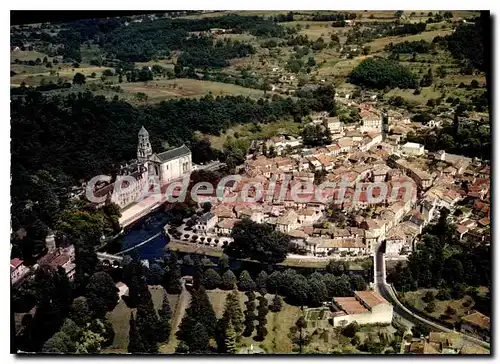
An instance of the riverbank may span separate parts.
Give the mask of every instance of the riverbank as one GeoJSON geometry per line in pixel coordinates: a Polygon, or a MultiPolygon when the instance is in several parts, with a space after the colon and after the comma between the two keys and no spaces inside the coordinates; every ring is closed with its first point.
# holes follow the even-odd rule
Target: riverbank
{"type": "MultiPolygon", "coordinates": [[[[222,250],[213,247],[197,245],[192,243],[184,242],[172,239],[166,246],[169,250],[176,252],[188,254],[198,254],[213,257],[219,257],[223,254],[222,250]]],[[[317,260],[304,258],[288,257],[281,263],[276,265],[291,268],[302,268],[325,269],[329,262],[329,259],[317,260]]],[[[356,262],[352,261],[347,263],[349,264],[349,270],[366,270],[363,266],[363,262],[356,262]]],[[[249,259],[245,259],[241,261],[260,263],[249,259]]]]}

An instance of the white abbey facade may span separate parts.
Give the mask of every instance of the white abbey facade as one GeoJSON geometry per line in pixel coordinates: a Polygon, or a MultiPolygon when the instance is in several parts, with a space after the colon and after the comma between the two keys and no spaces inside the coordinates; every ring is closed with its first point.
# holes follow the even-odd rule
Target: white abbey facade
{"type": "Polygon", "coordinates": [[[144,192],[146,185],[151,183],[149,177],[154,176],[158,177],[161,186],[174,180],[180,178],[186,173],[190,173],[192,170],[191,151],[185,145],[157,154],[153,153],[147,130],[143,126],[138,135],[137,159],[126,165],[121,167],[116,179],[110,183],[102,183],[96,186],[93,194],[97,197],[103,197],[107,196],[122,209],[138,200],[144,192]],[[114,188],[117,181],[122,181],[121,189],[114,188]],[[134,182],[129,186],[130,179],[124,177],[133,177],[134,182]]]}
{"type": "Polygon", "coordinates": [[[192,161],[190,149],[186,145],[157,154],[153,154],[149,138],[149,134],[143,126],[138,134],[139,140],[137,154],[138,161],[142,163],[147,163],[148,166],[149,176],[159,176],[161,186],[183,176],[183,175],[192,171],[192,161]]]}

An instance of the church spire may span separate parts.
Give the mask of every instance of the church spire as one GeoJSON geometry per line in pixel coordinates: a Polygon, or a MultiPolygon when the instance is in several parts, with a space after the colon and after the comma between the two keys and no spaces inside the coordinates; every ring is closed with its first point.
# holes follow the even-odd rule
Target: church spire
{"type": "Polygon", "coordinates": [[[140,130],[138,135],[141,136],[149,136],[149,133],[148,132],[144,127],[143,125],[140,130]]]}
{"type": "Polygon", "coordinates": [[[149,134],[146,129],[142,126],[138,134],[138,139],[137,158],[139,162],[145,162],[150,158],[153,153],[152,154],[152,149],[149,138],[149,134]]]}

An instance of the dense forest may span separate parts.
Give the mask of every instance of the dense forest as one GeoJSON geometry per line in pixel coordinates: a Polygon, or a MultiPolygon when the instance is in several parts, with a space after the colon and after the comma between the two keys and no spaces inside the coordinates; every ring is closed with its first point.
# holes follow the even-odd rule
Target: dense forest
{"type": "Polygon", "coordinates": [[[490,34],[489,25],[490,19],[481,17],[476,18],[474,24],[460,24],[452,34],[444,37],[435,37],[433,43],[444,45],[452,54],[457,59],[463,61],[465,68],[470,70],[470,75],[474,68],[484,72],[488,71],[489,63],[489,59],[485,55],[485,34],[490,34]]]}
{"type": "Polygon", "coordinates": [[[393,60],[378,58],[371,58],[363,61],[353,70],[349,76],[349,82],[357,85],[380,89],[387,87],[392,88],[399,88],[403,89],[414,88],[417,86],[417,82],[414,76],[408,68],[393,60]]]}
{"type": "Polygon", "coordinates": [[[11,37],[11,44],[22,47],[25,42],[36,40],[44,42],[47,53],[51,56],[62,55],[67,62],[81,62],[80,45],[85,44],[97,44],[105,50],[109,60],[118,60],[126,62],[145,62],[155,58],[163,58],[170,57],[174,51],[182,51],[183,57],[182,64],[187,67],[198,67],[209,66],[218,67],[227,66],[229,59],[247,56],[253,52],[251,45],[228,41],[220,44],[215,42],[209,33],[212,28],[226,29],[230,33],[238,33],[247,32],[255,36],[278,37],[284,35],[284,28],[271,20],[256,16],[243,16],[232,14],[225,16],[196,19],[169,18],[152,20],[146,18],[138,22],[127,22],[125,18],[115,19],[87,19],[59,25],[63,28],[54,35],[44,31],[31,31],[29,35],[22,31],[15,31],[11,37]],[[204,32],[197,35],[192,32],[204,32]]]}
{"type": "Polygon", "coordinates": [[[244,57],[254,52],[250,45],[230,41],[215,43],[212,37],[205,35],[195,36],[189,32],[206,32],[213,28],[226,29],[230,32],[239,33],[247,31],[256,36],[278,36],[284,33],[279,25],[259,17],[246,17],[234,15],[229,15],[221,17],[198,19],[167,19],[131,24],[117,28],[105,35],[104,49],[121,61],[140,62],[150,61],[153,57],[169,57],[172,51],[182,51],[181,56],[183,66],[212,66],[219,67],[228,65],[227,60],[233,58],[244,57]]]}

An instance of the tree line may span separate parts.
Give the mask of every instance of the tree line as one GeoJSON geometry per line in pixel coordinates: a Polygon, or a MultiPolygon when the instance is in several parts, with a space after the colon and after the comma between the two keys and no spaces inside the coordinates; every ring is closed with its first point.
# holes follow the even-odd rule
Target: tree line
{"type": "Polygon", "coordinates": [[[392,42],[385,46],[384,49],[385,51],[393,53],[429,53],[433,48],[433,44],[425,41],[424,39],[419,41],[406,41],[399,43],[393,44],[392,42]]]}

